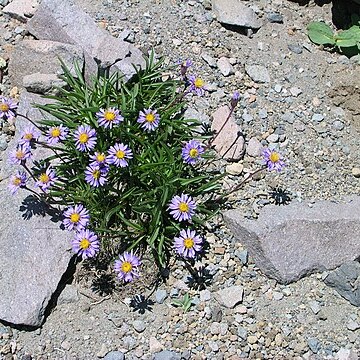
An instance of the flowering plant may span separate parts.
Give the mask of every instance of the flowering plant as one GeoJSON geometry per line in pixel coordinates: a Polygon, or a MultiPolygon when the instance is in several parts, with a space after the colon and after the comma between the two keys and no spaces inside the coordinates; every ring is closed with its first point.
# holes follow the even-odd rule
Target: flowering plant
{"type": "MultiPolygon", "coordinates": [[[[185,98],[190,92],[198,96],[204,95],[206,88],[203,79],[186,73],[192,63],[188,60],[180,64],[180,75],[163,80],[162,75],[165,70],[161,61],[155,62],[151,53],[144,69],[136,69],[136,75],[127,82],[116,72],[110,76],[98,75],[90,84],[86,82],[79,65],[75,64],[75,77],[62,63],[66,87],[59,89],[59,95],[47,97],[54,102],[36,106],[50,116],[45,119],[35,121],[19,114],[30,122],[21,135],[18,145],[10,155],[9,161],[21,167],[10,181],[9,189],[14,195],[20,187],[29,190],[40,199],[61,212],[63,229],[75,232],[71,245],[74,252],[83,259],[102,257],[101,261],[108,265],[113,261],[113,269],[120,281],[129,282],[139,277],[141,263],[140,256],[146,249],[150,250],[157,265],[161,268],[166,266],[172,254],[188,259],[194,259],[203,251],[204,222],[216,212],[220,188],[220,180],[225,174],[209,169],[208,164],[215,158],[210,145],[219,133],[212,138],[201,129],[201,123],[197,120],[184,118],[185,98]],[[33,150],[37,147],[44,147],[46,155],[42,160],[35,160],[33,150]]],[[[273,151],[264,150],[264,161],[269,170],[280,170],[284,164],[279,154],[273,151]]],[[[0,98],[0,117],[15,116],[16,104],[9,99],[0,98]]],[[[220,131],[225,125],[239,100],[240,96],[237,91],[231,100],[231,112],[220,131]]]]}
{"type": "MultiPolygon", "coordinates": [[[[209,209],[219,189],[219,173],[204,170],[204,166],[213,156],[203,143],[210,137],[200,132],[201,124],[197,120],[184,118],[184,97],[188,92],[203,93],[203,82],[188,82],[182,76],[164,81],[160,78],[164,70],[161,61],[156,63],[151,55],[143,70],[136,70],[136,75],[128,82],[124,81],[118,73],[108,76],[99,76],[89,85],[77,65],[75,76],[63,65],[65,86],[58,96],[49,96],[54,102],[36,107],[51,115],[39,122],[28,119],[31,123],[21,136],[19,143],[10,158],[11,162],[23,168],[12,179],[10,186],[13,193],[22,187],[31,188],[29,183],[32,178],[38,196],[54,207],[61,209],[64,229],[75,231],[72,250],[84,259],[95,257],[101,252],[102,258],[111,261],[120,254],[113,267],[120,280],[129,281],[138,276],[139,256],[144,248],[149,248],[159,266],[164,268],[172,252],[193,259],[201,250],[201,234],[204,221],[214,213],[209,209]],[[34,146],[46,148],[48,155],[39,161],[32,161],[34,146]]],[[[14,107],[12,102],[2,108],[4,114],[11,113],[14,107]]]]}

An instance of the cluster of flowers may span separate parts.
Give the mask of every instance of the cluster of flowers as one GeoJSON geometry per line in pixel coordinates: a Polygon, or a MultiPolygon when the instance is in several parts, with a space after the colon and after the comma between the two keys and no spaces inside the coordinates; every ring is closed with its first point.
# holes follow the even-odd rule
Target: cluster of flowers
{"type": "MultiPolygon", "coordinates": [[[[89,153],[89,162],[84,173],[84,180],[93,187],[104,186],[108,179],[108,174],[111,166],[122,168],[129,166],[129,161],[134,158],[134,153],[126,143],[115,143],[105,152],[96,151],[97,139],[97,131],[87,124],[83,124],[73,131],[63,125],[51,126],[44,131],[33,124],[24,129],[16,149],[10,155],[10,162],[23,167],[15,175],[11,177],[9,187],[12,194],[16,193],[19,188],[27,188],[28,174],[35,182],[35,186],[45,193],[58,179],[54,169],[50,167],[41,170],[36,178],[27,167],[26,162],[32,159],[32,151],[37,143],[49,147],[68,140],[73,141],[77,150],[83,153],[89,153]],[[39,141],[42,131],[45,135],[45,140],[39,141]]],[[[76,232],[72,244],[73,251],[84,259],[95,257],[100,250],[100,244],[97,234],[88,228],[90,221],[90,214],[83,204],[74,204],[63,211],[63,224],[65,229],[76,232]]],[[[176,253],[184,258],[193,259],[202,251],[203,238],[194,230],[187,225],[173,240],[173,247],[176,253]]],[[[173,197],[166,209],[175,220],[181,223],[190,224],[197,207],[196,203],[190,195],[182,193],[173,197]]],[[[114,262],[114,270],[120,280],[127,282],[139,277],[140,258],[132,252],[125,252],[114,262]]],[[[183,146],[181,154],[183,161],[190,165],[194,165],[201,159],[202,155],[209,146],[205,146],[193,138],[183,146]]],[[[112,107],[101,109],[95,114],[99,127],[110,129],[124,121],[119,109],[112,107]]],[[[180,62],[180,72],[188,90],[200,96],[204,94],[206,89],[202,79],[193,75],[187,75],[187,69],[193,64],[189,59],[184,62],[180,62]]],[[[145,132],[154,132],[160,126],[160,115],[157,110],[149,108],[139,112],[137,122],[145,132]]],[[[266,166],[270,170],[280,171],[284,165],[280,154],[270,149],[264,149],[263,154],[266,166]]],[[[0,97],[0,118],[14,117],[17,106],[11,99],[0,97]]],[[[240,97],[239,93],[235,92],[231,100],[232,111],[236,106],[240,97]]]]}

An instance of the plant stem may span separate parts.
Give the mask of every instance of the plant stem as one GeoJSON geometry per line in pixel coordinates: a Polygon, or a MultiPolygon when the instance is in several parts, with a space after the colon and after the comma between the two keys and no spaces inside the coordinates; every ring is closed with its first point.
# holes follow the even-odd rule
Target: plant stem
{"type": "Polygon", "coordinates": [[[19,116],[27,120],[31,123],[38,129],[41,131],[42,130],[41,127],[40,127],[32,120],[28,117],[24,115],[20,114],[17,114],[17,116],[19,116]]]}
{"type": "Polygon", "coordinates": [[[225,197],[226,197],[240,189],[244,184],[250,180],[258,173],[266,168],[267,167],[262,167],[251,173],[250,174],[250,175],[242,180],[242,181],[228,192],[217,197],[216,200],[217,201],[222,199],[225,197]]]}

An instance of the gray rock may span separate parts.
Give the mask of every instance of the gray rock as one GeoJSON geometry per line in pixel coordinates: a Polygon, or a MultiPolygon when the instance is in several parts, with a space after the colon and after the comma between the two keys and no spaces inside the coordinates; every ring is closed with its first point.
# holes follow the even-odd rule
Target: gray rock
{"type": "Polygon", "coordinates": [[[288,47],[288,49],[292,52],[296,54],[301,54],[303,52],[302,47],[301,45],[297,44],[289,44],[288,47]]]}
{"type": "Polygon", "coordinates": [[[257,30],[262,26],[262,22],[258,18],[253,10],[237,0],[212,0],[212,8],[215,14],[218,21],[225,24],[248,28],[257,30]]]}
{"type": "Polygon", "coordinates": [[[223,128],[222,127],[224,123],[230,114],[230,110],[228,106],[222,106],[215,111],[212,116],[213,117],[213,121],[211,126],[211,130],[217,134],[212,143],[219,155],[223,157],[226,160],[240,160],[244,153],[245,149],[245,143],[244,138],[241,134],[241,128],[236,124],[233,114],[229,119],[229,120],[223,128]]]}
{"type": "Polygon", "coordinates": [[[360,287],[356,284],[360,284],[360,263],[357,261],[352,261],[343,264],[335,270],[330,272],[324,280],[325,284],[329,286],[334,288],[341,296],[348,300],[351,304],[355,306],[360,307],[360,287]]]}
{"type": "Polygon", "coordinates": [[[25,22],[34,14],[38,5],[38,0],[12,0],[2,11],[3,13],[8,15],[20,21],[25,22]]]}
{"type": "Polygon", "coordinates": [[[200,301],[205,302],[210,300],[211,298],[211,292],[209,290],[205,289],[206,290],[201,290],[199,294],[200,296],[200,301]]]}
{"type": "Polygon", "coordinates": [[[49,94],[54,93],[55,95],[58,91],[57,88],[65,87],[66,83],[62,80],[55,74],[46,74],[36,73],[34,74],[27,75],[23,77],[23,85],[27,91],[36,93],[41,94],[49,94]]]}
{"type": "Polygon", "coordinates": [[[335,120],[333,123],[333,127],[335,130],[342,131],[344,129],[345,125],[342,121],[338,120],[335,120]]]}
{"type": "Polygon", "coordinates": [[[215,298],[219,303],[227,308],[233,308],[238,304],[242,302],[243,296],[244,291],[242,286],[230,286],[232,287],[225,288],[218,291],[214,294],[215,298]]]}
{"type": "Polygon", "coordinates": [[[358,323],[355,321],[351,319],[350,319],[347,324],[347,329],[352,330],[350,331],[355,331],[359,329],[360,327],[359,323],[358,323]]]}
{"type": "Polygon", "coordinates": [[[114,38],[104,30],[100,29],[90,16],[85,13],[80,7],[75,4],[73,0],[66,1],[50,0],[43,0],[35,14],[28,23],[28,31],[38,39],[58,41],[76,45],[84,50],[87,64],[89,71],[93,70],[95,65],[100,64],[103,68],[115,64],[114,67],[119,70],[128,78],[132,76],[135,71],[131,64],[140,65],[144,65],[144,61],[141,51],[134,46],[118,38],[114,38]]]}
{"type": "Polygon", "coordinates": [[[217,66],[216,60],[213,57],[206,53],[202,53],[201,56],[204,61],[205,59],[205,61],[210,67],[214,68],[218,67],[217,66]]]}
{"type": "Polygon", "coordinates": [[[234,72],[233,68],[228,59],[229,58],[223,57],[221,57],[217,62],[217,66],[219,69],[222,75],[226,77],[234,73],[234,72]]]}
{"type": "Polygon", "coordinates": [[[221,307],[217,306],[213,306],[212,308],[211,306],[211,319],[216,322],[221,322],[222,318],[222,312],[221,307]]]}
{"type": "Polygon", "coordinates": [[[133,322],[133,326],[135,330],[139,333],[143,332],[146,328],[146,326],[144,322],[145,321],[139,320],[134,320],[133,322]]]}
{"type": "Polygon", "coordinates": [[[238,327],[237,329],[237,333],[239,337],[243,340],[246,340],[247,338],[248,333],[246,329],[243,327],[238,327]]]}
{"type": "MultiPolygon", "coordinates": [[[[45,74],[62,74],[59,58],[63,61],[66,66],[73,72],[74,62],[78,62],[82,66],[84,59],[83,52],[76,46],[59,42],[44,40],[24,40],[15,46],[9,65],[10,80],[15,85],[21,87],[23,86],[23,80],[24,76],[38,73],[45,74]]],[[[34,82],[34,77],[29,79],[29,81],[34,82]]]]}
{"type": "Polygon", "coordinates": [[[353,350],[344,348],[340,348],[340,349],[336,354],[335,359],[338,360],[359,360],[358,356],[357,355],[353,350]]]}
{"type": "Polygon", "coordinates": [[[0,151],[3,151],[7,149],[8,145],[6,134],[0,134],[0,151]]]}
{"type": "Polygon", "coordinates": [[[355,196],[347,200],[350,202],[337,204],[330,201],[320,201],[313,204],[311,208],[305,203],[291,203],[285,207],[278,207],[274,205],[268,205],[261,210],[258,220],[246,220],[243,216],[243,212],[239,210],[230,210],[223,214],[225,221],[237,239],[248,248],[250,254],[259,268],[266,274],[284,284],[290,283],[314,272],[334,269],[345,262],[352,261],[360,256],[360,244],[357,240],[360,229],[360,197],[355,196]]]}
{"type": "Polygon", "coordinates": [[[259,65],[249,65],[245,64],[245,70],[252,80],[258,83],[269,83],[270,81],[270,76],[268,71],[265,66],[259,65]]]}
{"type": "Polygon", "coordinates": [[[291,87],[290,90],[289,90],[292,96],[297,97],[302,93],[302,90],[300,88],[296,87],[291,87]]]}
{"type": "Polygon", "coordinates": [[[175,352],[167,350],[164,350],[155,354],[154,355],[153,360],[181,360],[181,355],[175,352]]]}
{"type": "Polygon", "coordinates": [[[291,112],[287,112],[285,113],[281,116],[281,120],[288,122],[289,124],[293,124],[295,120],[295,114],[291,112]]]}
{"type": "Polygon", "coordinates": [[[321,347],[321,343],[315,338],[309,338],[307,341],[309,347],[312,352],[316,354],[319,351],[321,347]]]}
{"type": "Polygon", "coordinates": [[[315,113],[314,115],[313,113],[312,120],[313,121],[318,122],[318,123],[324,120],[324,116],[323,114],[315,113]]]}
{"type": "Polygon", "coordinates": [[[270,23],[283,23],[283,16],[279,13],[273,12],[268,14],[267,13],[267,18],[270,23]]]}
{"type": "Polygon", "coordinates": [[[125,360],[125,355],[120,351],[110,351],[109,354],[108,352],[104,358],[104,360],[125,360]]]}
{"type": "Polygon", "coordinates": [[[159,290],[156,290],[155,294],[156,302],[160,304],[162,304],[167,297],[168,295],[166,290],[162,289],[157,289],[159,290]]]}
{"type": "Polygon", "coordinates": [[[248,144],[246,148],[246,152],[249,156],[253,157],[257,157],[260,156],[261,152],[261,151],[263,147],[261,143],[256,137],[252,137],[251,139],[250,137],[248,144]]]}
{"type": "Polygon", "coordinates": [[[61,292],[57,301],[58,306],[59,305],[64,304],[74,303],[78,301],[79,299],[79,295],[76,286],[69,284],[67,285],[66,285],[62,292],[61,292]]]}
{"type": "MultiPolygon", "coordinates": [[[[1,209],[0,230],[0,319],[13,324],[37,327],[42,324],[46,308],[63,275],[67,269],[70,261],[73,256],[70,243],[73,235],[69,232],[61,230],[58,223],[54,222],[46,212],[46,208],[40,204],[33,207],[28,202],[29,198],[25,190],[21,190],[13,196],[8,191],[6,182],[0,182],[1,197],[0,202],[1,209]],[[42,215],[35,215],[38,211],[42,215]]],[[[46,100],[25,92],[21,96],[18,112],[34,119],[41,118],[40,111],[31,108],[31,103],[44,103],[46,100]]],[[[29,123],[18,116],[17,121],[18,132],[5,154],[6,160],[17,143],[20,131],[29,123]]],[[[16,170],[4,160],[0,176],[5,179],[16,170]]],[[[39,155],[37,150],[33,153],[39,155]]]]}
{"type": "Polygon", "coordinates": [[[309,305],[312,311],[315,315],[319,313],[321,309],[319,302],[315,301],[311,301],[310,300],[309,305]]]}
{"type": "Polygon", "coordinates": [[[236,251],[235,254],[239,259],[243,265],[246,265],[248,261],[248,252],[246,249],[241,251],[236,251]]]}

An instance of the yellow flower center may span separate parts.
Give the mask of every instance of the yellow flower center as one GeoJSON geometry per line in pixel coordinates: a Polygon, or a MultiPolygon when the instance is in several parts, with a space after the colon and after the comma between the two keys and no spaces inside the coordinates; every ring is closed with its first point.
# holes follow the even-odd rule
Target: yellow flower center
{"type": "Polygon", "coordinates": [[[30,141],[30,139],[31,141],[33,137],[32,133],[27,133],[22,137],[25,139],[30,141]]]}
{"type": "MultiPolygon", "coordinates": [[[[61,133],[59,128],[54,128],[53,130],[52,128],[51,135],[53,137],[59,137],[61,133]]],[[[83,133],[82,135],[84,135],[83,133]]]]}
{"type": "Polygon", "coordinates": [[[23,159],[25,155],[25,153],[23,151],[19,150],[17,150],[15,154],[16,158],[19,159],[23,159]]]}
{"type": "Polygon", "coordinates": [[[121,269],[124,273],[128,273],[132,270],[132,266],[130,262],[125,261],[125,263],[124,261],[121,267],[121,269]]]}
{"type": "Polygon", "coordinates": [[[10,108],[8,104],[3,104],[5,103],[1,104],[0,105],[0,111],[5,112],[7,112],[10,108]]]}
{"type": "Polygon", "coordinates": [[[125,156],[125,152],[121,150],[118,150],[116,153],[116,157],[119,159],[123,159],[125,156]]]}
{"type": "Polygon", "coordinates": [[[204,84],[204,81],[200,78],[196,78],[195,82],[194,83],[195,87],[198,88],[202,88],[204,84]]]}
{"type": "Polygon", "coordinates": [[[85,250],[89,248],[90,247],[90,243],[88,239],[84,238],[80,241],[79,245],[81,249],[85,250]]]}
{"type": "Polygon", "coordinates": [[[16,177],[13,181],[13,185],[17,186],[21,184],[21,179],[17,178],[16,177]]]}
{"type": "Polygon", "coordinates": [[[99,162],[103,162],[105,159],[105,155],[103,154],[98,154],[96,157],[97,161],[99,162]]]}
{"type": "Polygon", "coordinates": [[[88,134],[84,133],[80,134],[79,138],[79,142],[83,144],[87,142],[89,139],[89,138],[88,134]]]}
{"type": "Polygon", "coordinates": [[[77,213],[73,213],[72,215],[71,213],[70,220],[72,223],[76,223],[79,222],[80,218],[80,215],[77,213]]]}
{"type": "Polygon", "coordinates": [[[179,205],[179,210],[182,212],[187,212],[189,211],[189,207],[187,203],[181,202],[179,205]]]}
{"type": "Polygon", "coordinates": [[[185,248],[189,249],[193,247],[194,245],[194,240],[191,238],[187,238],[185,239],[184,240],[184,244],[185,248]]]}
{"type": "Polygon", "coordinates": [[[92,175],[94,179],[99,179],[100,177],[100,170],[96,170],[94,171],[93,171],[92,175]]]}
{"type": "Polygon", "coordinates": [[[110,122],[114,121],[116,116],[114,112],[110,111],[105,111],[104,116],[105,120],[109,121],[110,122]]]}
{"type": "Polygon", "coordinates": [[[48,183],[50,180],[49,176],[45,173],[42,173],[39,177],[39,181],[43,183],[48,183]]]}
{"type": "Polygon", "coordinates": [[[151,123],[155,121],[155,116],[151,113],[150,113],[146,115],[145,118],[147,122],[151,123]]]}
{"type": "Polygon", "coordinates": [[[273,163],[275,163],[279,161],[280,159],[280,155],[276,152],[272,152],[269,157],[270,161],[273,163]]]}
{"type": "Polygon", "coordinates": [[[198,156],[198,150],[194,148],[192,148],[189,152],[190,157],[194,158],[198,156]]]}

